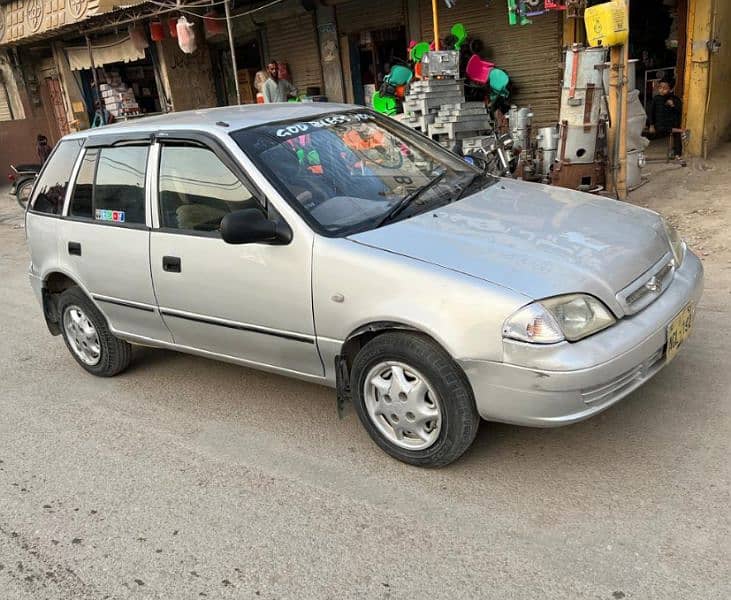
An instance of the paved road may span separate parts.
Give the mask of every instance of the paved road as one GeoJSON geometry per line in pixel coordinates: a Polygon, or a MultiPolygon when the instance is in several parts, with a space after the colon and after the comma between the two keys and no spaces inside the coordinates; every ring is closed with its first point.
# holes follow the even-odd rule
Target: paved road
{"type": "Polygon", "coordinates": [[[339,422],[332,391],[247,369],[165,351],[137,349],[133,367],[120,377],[104,381],[85,374],[72,360],[60,339],[49,336],[26,279],[27,257],[22,229],[9,203],[0,210],[0,382],[0,600],[267,598],[436,598],[727,599],[731,595],[729,559],[730,320],[728,267],[714,266],[694,334],[674,364],[624,402],[590,421],[560,430],[536,430],[484,423],[472,450],[454,466],[436,471],[414,469],[389,459],[372,444],[352,414],[339,422]]]}

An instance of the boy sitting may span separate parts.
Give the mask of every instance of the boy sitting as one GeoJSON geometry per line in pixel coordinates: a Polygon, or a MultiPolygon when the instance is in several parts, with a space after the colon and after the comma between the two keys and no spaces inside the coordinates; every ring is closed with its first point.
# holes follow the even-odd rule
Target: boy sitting
{"type": "Polygon", "coordinates": [[[664,77],[658,85],[658,94],[653,98],[648,116],[650,128],[650,134],[658,138],[662,138],[672,135],[673,139],[673,153],[675,158],[680,158],[682,154],[682,134],[672,130],[680,128],[682,115],[682,102],[674,93],[674,81],[664,77]]]}

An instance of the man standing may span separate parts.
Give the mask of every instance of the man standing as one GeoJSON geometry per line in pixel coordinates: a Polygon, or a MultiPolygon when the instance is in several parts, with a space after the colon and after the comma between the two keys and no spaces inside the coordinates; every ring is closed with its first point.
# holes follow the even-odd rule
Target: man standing
{"type": "Polygon", "coordinates": [[[263,87],[264,103],[286,102],[290,96],[297,96],[297,89],[288,81],[283,79],[279,79],[278,72],[278,65],[276,61],[272,60],[267,66],[267,70],[269,77],[263,87]]]}

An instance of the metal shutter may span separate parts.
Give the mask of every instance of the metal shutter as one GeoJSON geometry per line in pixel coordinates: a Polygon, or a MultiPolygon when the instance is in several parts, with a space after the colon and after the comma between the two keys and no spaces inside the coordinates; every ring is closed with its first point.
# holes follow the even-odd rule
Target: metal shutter
{"type": "Polygon", "coordinates": [[[307,13],[267,23],[266,31],[268,54],[267,60],[273,59],[283,63],[287,63],[295,86],[301,94],[305,93],[307,87],[318,86],[324,94],[319,47],[316,27],[312,13],[307,13]]]}
{"type": "MultiPolygon", "coordinates": [[[[553,12],[532,18],[534,24],[523,26],[509,26],[506,1],[491,2],[487,8],[484,0],[459,0],[451,10],[439,2],[439,19],[441,39],[446,36],[454,23],[459,22],[464,24],[470,37],[480,39],[483,44],[482,57],[494,63],[509,74],[513,83],[514,93],[511,101],[520,106],[532,105],[534,116],[534,127],[548,126],[558,121],[561,71],[561,60],[562,24],[559,13],[553,12]]],[[[420,0],[422,39],[429,42],[433,39],[431,0],[420,0]]]]}
{"type": "Polygon", "coordinates": [[[336,16],[339,34],[349,34],[364,31],[370,31],[395,27],[404,26],[406,22],[404,4],[403,0],[390,1],[378,0],[352,0],[354,1],[336,5],[336,16]]]}

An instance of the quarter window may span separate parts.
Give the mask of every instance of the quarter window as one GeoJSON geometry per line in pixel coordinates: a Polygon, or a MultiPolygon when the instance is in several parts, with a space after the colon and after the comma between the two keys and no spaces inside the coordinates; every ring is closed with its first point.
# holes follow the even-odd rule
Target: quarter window
{"type": "Polygon", "coordinates": [[[60,215],[62,211],[66,192],[74,165],[81,147],[81,142],[77,140],[67,140],[59,143],[45,167],[36,186],[33,199],[31,201],[31,210],[48,214],[60,215]]]}
{"type": "Polygon", "coordinates": [[[82,160],[72,196],[69,214],[73,216],[120,224],[145,224],[145,177],[148,146],[129,146],[88,150],[82,160]]]}
{"type": "Polygon", "coordinates": [[[258,202],[236,176],[211,150],[195,146],[167,146],[162,147],[159,181],[159,195],[161,226],[167,228],[201,231],[217,231],[224,216],[232,211],[259,206],[258,202]]]}

